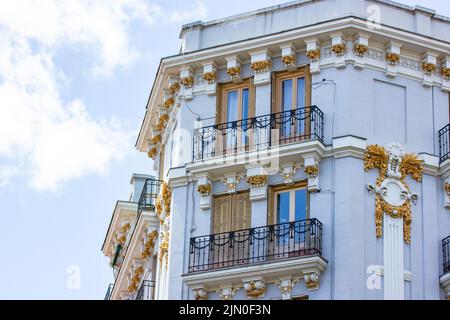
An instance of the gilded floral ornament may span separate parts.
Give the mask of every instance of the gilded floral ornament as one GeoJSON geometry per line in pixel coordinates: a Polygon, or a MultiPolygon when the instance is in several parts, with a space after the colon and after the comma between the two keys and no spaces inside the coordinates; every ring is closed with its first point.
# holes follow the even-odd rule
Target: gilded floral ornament
{"type": "Polygon", "coordinates": [[[197,191],[204,197],[206,197],[210,195],[211,191],[211,184],[207,183],[209,184],[203,184],[198,186],[197,191]]]}
{"type": "Polygon", "coordinates": [[[405,181],[406,176],[409,175],[418,182],[421,182],[423,171],[423,160],[418,159],[416,155],[405,153],[400,145],[396,144],[390,144],[386,148],[376,145],[371,145],[367,146],[364,158],[364,171],[374,168],[378,169],[379,173],[375,185],[376,186],[368,185],[368,189],[370,193],[376,193],[375,206],[375,213],[376,235],[378,238],[382,237],[383,211],[384,212],[394,218],[403,218],[403,233],[405,243],[410,243],[411,239],[411,224],[412,220],[411,211],[411,202],[415,203],[417,199],[417,195],[410,193],[409,188],[405,181]],[[392,198],[389,194],[393,192],[398,194],[392,198]]]}
{"type": "Polygon", "coordinates": [[[320,56],[320,48],[318,48],[314,50],[309,50],[306,55],[312,62],[317,62],[319,60],[320,56]]]}
{"type": "Polygon", "coordinates": [[[429,76],[433,74],[436,70],[436,65],[432,63],[428,63],[424,62],[422,65],[422,68],[425,74],[429,76]]]}
{"type": "Polygon", "coordinates": [[[169,235],[169,231],[164,231],[161,236],[161,242],[159,248],[159,255],[160,267],[162,266],[163,262],[165,262],[165,266],[167,269],[168,261],[169,239],[170,233],[169,235]]]}
{"type": "Polygon", "coordinates": [[[131,282],[129,286],[128,287],[128,291],[131,293],[136,291],[140,282],[141,278],[143,274],[144,270],[142,266],[139,266],[134,272],[134,274],[132,278],[131,277],[131,282]]]}
{"type": "Polygon", "coordinates": [[[239,78],[240,76],[241,68],[238,66],[234,66],[236,67],[231,67],[227,69],[227,74],[233,79],[239,78]]]}
{"type": "Polygon", "coordinates": [[[362,57],[368,53],[368,46],[367,46],[363,44],[355,44],[354,47],[355,54],[359,57],[362,57]]]}
{"type": "Polygon", "coordinates": [[[282,61],[285,65],[286,67],[290,67],[295,66],[296,60],[296,56],[295,54],[291,54],[282,57],[282,61]]]}
{"type": "Polygon", "coordinates": [[[155,145],[159,143],[160,141],[161,143],[161,134],[159,134],[151,138],[151,144],[155,145]]]}
{"type": "Polygon", "coordinates": [[[449,182],[445,182],[444,187],[444,189],[448,197],[449,196],[450,198],[450,184],[449,182]]]}
{"type": "Polygon", "coordinates": [[[157,152],[157,147],[155,146],[153,147],[149,150],[147,154],[149,155],[147,156],[153,160],[155,159],[157,152]]]}
{"type": "Polygon", "coordinates": [[[212,84],[216,82],[216,72],[212,71],[208,72],[203,73],[203,79],[209,83],[207,84],[212,84]]]}
{"type": "Polygon", "coordinates": [[[336,44],[332,46],[331,50],[336,56],[340,56],[344,55],[346,46],[345,47],[345,43],[339,43],[341,44],[336,44]]]}
{"type": "Polygon", "coordinates": [[[193,76],[187,76],[189,77],[185,77],[181,79],[181,83],[186,89],[187,87],[187,89],[192,87],[194,82],[194,80],[193,76]]]}
{"type": "Polygon", "coordinates": [[[161,131],[163,131],[169,118],[168,114],[162,114],[159,118],[156,125],[156,130],[161,131]]]}
{"type": "Polygon", "coordinates": [[[441,70],[441,74],[442,78],[446,80],[450,80],[450,68],[448,68],[442,67],[441,70]]]}
{"type": "Polygon", "coordinates": [[[156,239],[158,235],[158,231],[154,230],[152,232],[148,234],[147,239],[144,245],[144,248],[141,254],[142,259],[146,259],[147,258],[151,255],[156,243],[156,239]]]}
{"type": "Polygon", "coordinates": [[[388,52],[386,55],[386,59],[389,64],[394,66],[398,64],[400,61],[400,55],[396,53],[388,52]]]}
{"type": "Polygon", "coordinates": [[[261,61],[258,61],[251,64],[251,68],[257,73],[265,72],[269,71],[272,65],[272,62],[269,60],[265,60],[261,61]]]}
{"type": "Polygon", "coordinates": [[[244,283],[244,289],[246,293],[246,295],[250,298],[258,298],[263,297],[266,291],[266,289],[264,281],[260,280],[255,280],[257,281],[251,281],[244,283]]]}
{"type": "Polygon", "coordinates": [[[168,89],[170,94],[174,95],[177,94],[180,88],[180,84],[177,82],[176,82],[171,85],[170,85],[168,89]]]}
{"type": "Polygon", "coordinates": [[[175,103],[175,99],[172,97],[168,98],[168,99],[164,101],[164,107],[168,109],[172,107],[175,103]]]}
{"type": "Polygon", "coordinates": [[[247,178],[247,181],[251,188],[266,186],[268,179],[267,175],[254,175],[256,176],[251,176],[247,178]]]}
{"type": "Polygon", "coordinates": [[[172,191],[169,185],[165,182],[163,182],[161,186],[161,197],[163,205],[163,208],[167,216],[169,216],[170,215],[171,205],[172,191]]]}
{"type": "Polygon", "coordinates": [[[319,171],[319,167],[316,165],[310,165],[305,167],[304,171],[310,178],[315,177],[318,175],[319,171]]]}

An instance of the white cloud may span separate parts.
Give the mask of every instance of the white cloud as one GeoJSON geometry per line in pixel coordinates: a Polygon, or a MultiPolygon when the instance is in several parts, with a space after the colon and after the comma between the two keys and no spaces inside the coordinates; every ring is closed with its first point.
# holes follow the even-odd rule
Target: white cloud
{"type": "Polygon", "coordinates": [[[205,19],[207,15],[207,8],[204,2],[198,1],[196,1],[193,8],[192,9],[177,11],[172,12],[168,17],[168,21],[173,23],[188,22],[199,21],[197,20],[205,19]]]}
{"type": "Polygon", "coordinates": [[[90,115],[82,100],[76,99],[65,103],[60,96],[60,84],[67,80],[61,69],[55,64],[55,52],[62,47],[82,48],[84,53],[90,53],[93,74],[100,76],[110,76],[118,68],[126,66],[133,62],[138,52],[131,43],[127,25],[136,20],[151,24],[160,13],[159,7],[149,5],[142,0],[90,1],[33,0],[29,1],[0,1],[0,187],[9,184],[12,177],[19,175],[25,176],[33,187],[40,190],[57,190],[63,182],[89,174],[105,172],[112,160],[121,158],[131,146],[131,132],[114,119],[97,120],[90,115]]]}

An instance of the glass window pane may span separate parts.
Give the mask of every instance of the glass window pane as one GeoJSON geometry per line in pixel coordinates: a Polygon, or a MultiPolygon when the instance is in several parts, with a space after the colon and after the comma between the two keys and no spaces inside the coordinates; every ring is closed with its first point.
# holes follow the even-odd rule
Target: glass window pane
{"type": "Polygon", "coordinates": [[[235,121],[238,120],[238,110],[237,105],[238,97],[238,93],[235,89],[234,91],[229,91],[227,94],[227,122],[235,121]]]}
{"type": "Polygon", "coordinates": [[[307,219],[307,190],[305,189],[300,189],[295,191],[295,221],[307,219]]]}
{"type": "Polygon", "coordinates": [[[277,196],[277,219],[278,217],[277,223],[282,223],[289,222],[290,203],[289,202],[289,192],[284,192],[282,193],[278,193],[277,196]]]}
{"type": "Polygon", "coordinates": [[[292,108],[292,80],[290,79],[288,80],[286,80],[282,81],[282,111],[291,110],[292,108]]]}
{"type": "Polygon", "coordinates": [[[247,119],[249,116],[249,95],[249,90],[248,88],[244,88],[242,94],[242,119],[247,119]]]}
{"type": "Polygon", "coordinates": [[[305,107],[305,80],[303,77],[297,79],[297,108],[305,107]]]}

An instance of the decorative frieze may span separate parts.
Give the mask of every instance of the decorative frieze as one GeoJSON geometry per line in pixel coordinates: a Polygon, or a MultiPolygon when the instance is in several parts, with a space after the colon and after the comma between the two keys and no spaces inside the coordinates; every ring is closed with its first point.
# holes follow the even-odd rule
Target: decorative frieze
{"type": "Polygon", "coordinates": [[[305,40],[306,46],[306,56],[309,58],[310,62],[310,73],[313,74],[320,72],[320,50],[319,43],[316,38],[312,39],[305,40]]]}
{"type": "Polygon", "coordinates": [[[405,179],[408,174],[414,179],[420,183],[424,167],[423,160],[421,160],[414,154],[405,153],[402,147],[399,144],[393,143],[384,148],[377,145],[368,145],[366,151],[364,158],[364,171],[374,168],[378,168],[379,174],[375,186],[370,184],[367,186],[369,193],[376,193],[375,208],[375,214],[376,234],[377,238],[382,238],[383,212],[394,218],[403,218],[403,235],[405,243],[410,243],[411,239],[411,224],[412,220],[411,211],[411,202],[415,203],[417,199],[417,195],[411,193],[405,179]]]}
{"type": "Polygon", "coordinates": [[[260,298],[264,297],[266,290],[265,281],[261,278],[257,278],[259,279],[242,280],[244,281],[244,289],[246,294],[248,298],[260,298]]]}
{"type": "Polygon", "coordinates": [[[239,289],[239,288],[229,286],[231,287],[223,287],[216,292],[220,295],[220,296],[222,300],[232,300],[234,296],[239,289]]]}
{"type": "Polygon", "coordinates": [[[272,62],[267,50],[261,50],[263,51],[252,52],[250,53],[251,59],[251,67],[255,74],[254,77],[254,85],[261,85],[270,83],[271,79],[271,72],[272,62]]]}
{"type": "Polygon", "coordinates": [[[225,59],[227,63],[227,73],[230,77],[233,83],[238,83],[242,82],[241,73],[241,65],[239,60],[237,56],[235,55],[236,56],[232,56],[225,58],[225,59]]]}
{"type": "Polygon", "coordinates": [[[203,287],[199,287],[197,288],[193,288],[192,293],[193,291],[193,296],[195,300],[208,300],[208,294],[205,288],[203,287]]]}

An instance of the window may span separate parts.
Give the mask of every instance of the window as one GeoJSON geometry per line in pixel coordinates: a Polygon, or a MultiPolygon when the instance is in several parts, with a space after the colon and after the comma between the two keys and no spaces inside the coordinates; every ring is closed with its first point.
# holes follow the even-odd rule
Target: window
{"type": "Polygon", "coordinates": [[[309,69],[306,67],[296,72],[281,72],[274,75],[274,95],[272,111],[276,113],[284,112],[277,116],[276,122],[280,129],[281,143],[293,142],[309,137],[310,129],[310,122],[309,111],[311,91],[311,83],[309,69]]]}
{"type": "Polygon", "coordinates": [[[251,212],[251,204],[249,196],[249,192],[234,193],[236,194],[218,196],[214,198],[213,223],[213,232],[214,234],[246,229],[250,228],[251,212]]]}
{"type": "Polygon", "coordinates": [[[271,192],[272,207],[269,213],[269,223],[274,224],[278,224],[303,220],[309,219],[309,203],[308,191],[304,182],[292,187],[275,187],[271,192]]]}

